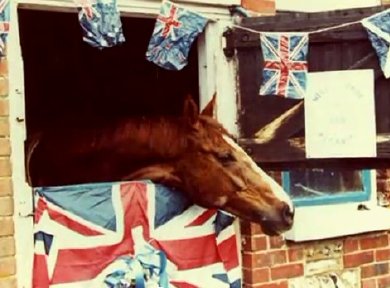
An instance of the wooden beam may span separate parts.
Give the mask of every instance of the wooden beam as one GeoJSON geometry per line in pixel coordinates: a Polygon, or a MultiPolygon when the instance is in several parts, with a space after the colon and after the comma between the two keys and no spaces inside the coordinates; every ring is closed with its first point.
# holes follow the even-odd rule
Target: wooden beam
{"type": "MultiPolygon", "coordinates": [[[[255,161],[259,163],[278,164],[284,166],[294,162],[317,162],[326,161],[330,159],[307,159],[305,152],[305,140],[303,137],[299,137],[281,141],[259,144],[256,139],[239,139],[239,143],[255,161]]],[[[369,166],[374,166],[381,165],[381,160],[382,162],[390,163],[390,133],[377,135],[377,157],[367,158],[337,158],[338,160],[347,159],[347,161],[357,162],[362,161],[369,163],[369,166]]]]}
{"type": "MultiPolygon", "coordinates": [[[[299,130],[303,129],[303,125],[288,125],[298,114],[302,113],[304,101],[302,100],[291,108],[255,133],[255,139],[256,143],[264,144],[275,140],[282,139],[287,139],[299,130]]],[[[301,124],[303,124],[303,120],[301,124]]]]}
{"type": "MultiPolygon", "coordinates": [[[[240,25],[249,28],[260,31],[278,31],[282,32],[295,31],[309,31],[341,24],[348,22],[358,21],[389,8],[384,6],[377,6],[379,7],[362,8],[334,11],[310,13],[278,13],[273,17],[253,17],[243,18],[240,25]]],[[[312,34],[309,39],[310,43],[327,43],[344,42],[347,40],[355,41],[367,39],[367,32],[359,23],[351,26],[325,32],[312,34]]],[[[229,37],[234,38],[229,42],[233,44],[233,48],[238,48],[259,47],[258,34],[235,28],[229,37]]]]}

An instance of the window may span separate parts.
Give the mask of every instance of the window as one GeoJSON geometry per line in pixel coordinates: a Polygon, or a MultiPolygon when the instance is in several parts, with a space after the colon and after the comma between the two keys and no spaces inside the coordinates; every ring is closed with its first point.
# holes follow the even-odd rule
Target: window
{"type": "Polygon", "coordinates": [[[315,168],[313,169],[298,169],[282,173],[283,188],[289,193],[297,207],[302,206],[318,205],[333,204],[349,202],[356,202],[369,201],[371,194],[371,180],[370,171],[366,170],[352,170],[330,169],[315,168]]]}
{"type": "Polygon", "coordinates": [[[294,222],[292,229],[284,234],[285,238],[296,242],[325,239],[374,231],[388,230],[390,226],[390,214],[390,210],[377,205],[376,196],[376,187],[375,183],[376,175],[375,171],[369,170],[321,169],[316,168],[314,169],[296,169],[282,173],[282,180],[284,189],[290,194],[296,207],[294,222]]]}

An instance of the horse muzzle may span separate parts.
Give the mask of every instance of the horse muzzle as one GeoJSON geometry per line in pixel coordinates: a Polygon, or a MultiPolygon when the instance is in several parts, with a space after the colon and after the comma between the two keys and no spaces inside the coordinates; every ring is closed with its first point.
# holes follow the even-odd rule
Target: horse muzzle
{"type": "Polygon", "coordinates": [[[272,213],[262,213],[259,220],[257,221],[261,226],[264,233],[270,236],[274,236],[279,235],[284,232],[288,230],[292,227],[294,219],[294,211],[291,206],[286,203],[282,203],[281,207],[272,213]]]}

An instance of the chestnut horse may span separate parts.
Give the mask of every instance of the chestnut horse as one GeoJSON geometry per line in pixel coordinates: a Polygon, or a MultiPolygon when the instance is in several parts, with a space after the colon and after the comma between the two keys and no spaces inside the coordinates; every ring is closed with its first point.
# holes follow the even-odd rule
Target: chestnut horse
{"type": "Polygon", "coordinates": [[[68,128],[69,131],[59,131],[42,133],[38,139],[27,146],[27,157],[28,176],[32,186],[47,186],[124,180],[147,179],[172,187],[186,194],[194,203],[204,207],[222,209],[243,219],[259,223],[267,234],[276,235],[291,228],[293,221],[293,204],[280,185],[259,168],[249,156],[235,143],[230,135],[213,117],[215,96],[200,114],[192,98],[188,97],[185,102],[183,115],[179,117],[161,117],[153,119],[139,118],[121,120],[113,125],[88,129],[81,127],[68,128]]]}

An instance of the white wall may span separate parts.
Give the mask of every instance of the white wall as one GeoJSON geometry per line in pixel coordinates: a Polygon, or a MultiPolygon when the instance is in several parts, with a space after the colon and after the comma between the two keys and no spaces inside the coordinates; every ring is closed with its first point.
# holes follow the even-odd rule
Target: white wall
{"type": "Polygon", "coordinates": [[[376,6],[381,4],[381,0],[276,0],[276,9],[279,10],[297,11],[306,12],[313,12],[343,9],[362,7],[376,6]]]}

